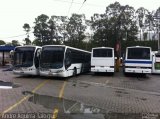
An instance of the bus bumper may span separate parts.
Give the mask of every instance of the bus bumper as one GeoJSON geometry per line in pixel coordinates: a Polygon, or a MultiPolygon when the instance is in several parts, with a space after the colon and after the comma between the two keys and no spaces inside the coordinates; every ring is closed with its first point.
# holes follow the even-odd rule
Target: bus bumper
{"type": "Polygon", "coordinates": [[[13,73],[17,75],[38,75],[38,72],[35,70],[27,71],[29,70],[13,70],[13,73]]]}
{"type": "Polygon", "coordinates": [[[55,73],[47,71],[43,72],[44,71],[40,71],[40,76],[51,77],[67,77],[66,72],[55,73]]]}
{"type": "Polygon", "coordinates": [[[130,68],[125,68],[125,73],[139,73],[150,74],[151,73],[151,69],[144,69],[130,68]]]}
{"type": "Polygon", "coordinates": [[[91,68],[91,72],[114,72],[114,68],[106,67],[100,68],[102,67],[94,67],[96,68],[91,68]]]}

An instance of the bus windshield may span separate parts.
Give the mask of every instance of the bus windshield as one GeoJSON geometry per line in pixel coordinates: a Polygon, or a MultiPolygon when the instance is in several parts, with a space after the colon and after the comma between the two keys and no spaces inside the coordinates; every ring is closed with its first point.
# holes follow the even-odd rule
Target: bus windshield
{"type": "Polygon", "coordinates": [[[112,49],[93,49],[93,57],[112,57],[112,49]]]}
{"type": "Polygon", "coordinates": [[[145,59],[149,60],[150,58],[150,49],[148,48],[128,48],[128,59],[145,59]]]}
{"type": "Polygon", "coordinates": [[[33,60],[35,48],[33,47],[19,47],[15,49],[14,60],[14,66],[17,67],[31,67],[33,64],[33,60]]]}
{"type": "Polygon", "coordinates": [[[65,48],[63,47],[53,46],[55,47],[51,46],[46,47],[42,48],[42,52],[41,57],[40,66],[43,68],[51,68],[55,69],[62,68],[63,66],[64,52],[65,48]]]}

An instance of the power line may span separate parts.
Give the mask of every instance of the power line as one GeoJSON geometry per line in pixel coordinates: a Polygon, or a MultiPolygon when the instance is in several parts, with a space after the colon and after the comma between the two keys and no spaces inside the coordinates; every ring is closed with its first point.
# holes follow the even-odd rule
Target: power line
{"type": "Polygon", "coordinates": [[[25,36],[27,34],[22,34],[20,35],[13,36],[2,38],[0,39],[2,39],[15,38],[16,37],[25,36]]]}
{"type": "MultiPolygon", "coordinates": [[[[2,38],[0,38],[1,39],[5,39],[14,38],[22,36],[26,36],[26,33],[24,34],[13,36],[2,38]]],[[[33,33],[34,32],[30,32],[29,34],[33,33]]]]}
{"type": "Polygon", "coordinates": [[[86,1],[87,0],[84,0],[84,1],[78,11],[78,14],[79,12],[83,6],[86,1]]]}
{"type": "MultiPolygon", "coordinates": [[[[83,3],[75,2],[71,2],[64,0],[52,0],[54,1],[61,2],[65,3],[63,2],[68,3],[77,4],[81,4],[83,3]]],[[[86,5],[90,6],[99,7],[107,7],[104,5],[91,4],[87,3],[86,5]]]]}
{"type": "Polygon", "coordinates": [[[69,13],[73,3],[73,0],[72,1],[68,10],[67,16],[69,16],[69,13]]]}

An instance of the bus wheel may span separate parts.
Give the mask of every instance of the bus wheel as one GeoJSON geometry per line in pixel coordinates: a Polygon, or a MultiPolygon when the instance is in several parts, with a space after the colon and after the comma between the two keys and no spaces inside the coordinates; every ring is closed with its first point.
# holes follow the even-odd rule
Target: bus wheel
{"type": "Polygon", "coordinates": [[[75,68],[74,67],[73,76],[76,76],[77,74],[77,69],[75,68]]]}
{"type": "Polygon", "coordinates": [[[123,73],[127,78],[128,74],[129,73],[124,72],[123,73]]]}

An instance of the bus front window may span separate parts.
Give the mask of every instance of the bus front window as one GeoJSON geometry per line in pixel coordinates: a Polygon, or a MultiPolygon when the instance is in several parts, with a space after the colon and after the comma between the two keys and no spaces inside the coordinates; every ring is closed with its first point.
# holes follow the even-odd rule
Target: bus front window
{"type": "Polygon", "coordinates": [[[25,48],[18,48],[15,50],[14,59],[14,66],[17,67],[31,67],[33,64],[34,50],[34,48],[27,48],[29,49],[25,48]]]}
{"type": "Polygon", "coordinates": [[[42,49],[42,53],[41,57],[40,66],[43,68],[51,68],[55,69],[62,68],[63,66],[64,52],[64,48],[62,47],[55,47],[49,46],[51,47],[45,47],[42,49]]]}

